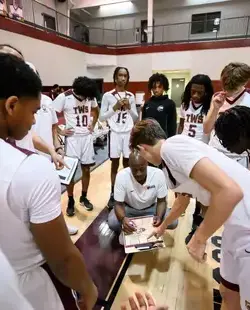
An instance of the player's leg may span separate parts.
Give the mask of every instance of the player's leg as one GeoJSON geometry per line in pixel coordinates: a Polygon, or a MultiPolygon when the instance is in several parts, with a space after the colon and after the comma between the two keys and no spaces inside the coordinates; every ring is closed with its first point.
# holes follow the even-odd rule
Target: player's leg
{"type": "MultiPolygon", "coordinates": [[[[186,238],[185,241],[186,244],[188,244],[195,232],[202,222],[204,217],[202,216],[201,212],[203,212],[204,211],[206,207],[201,204],[201,203],[196,200],[196,204],[195,209],[193,216],[192,228],[190,232],[186,238]]],[[[190,199],[189,200],[190,202],[190,199]]],[[[189,205],[189,202],[188,203],[189,205]]]]}
{"type": "MultiPolygon", "coordinates": [[[[80,159],[81,155],[81,150],[80,146],[79,139],[78,137],[67,137],[65,141],[65,151],[66,155],[70,157],[74,157],[80,159]]],[[[71,182],[67,187],[68,199],[68,204],[67,208],[66,213],[68,216],[72,216],[75,214],[75,210],[74,191],[74,176],[71,182]]]]}
{"type": "Polygon", "coordinates": [[[119,166],[119,162],[121,154],[121,143],[120,134],[111,131],[109,137],[109,155],[111,162],[111,192],[109,200],[107,206],[110,211],[114,206],[115,202],[114,197],[114,187],[115,181],[119,166]]]}
{"type": "Polygon", "coordinates": [[[122,146],[123,162],[123,168],[125,168],[129,166],[129,156],[131,151],[130,150],[129,146],[130,136],[130,132],[123,134],[122,141],[121,140],[122,146]]]}
{"type": "Polygon", "coordinates": [[[240,310],[244,309],[245,310],[244,308],[241,308],[240,303],[240,296],[239,292],[234,291],[227,288],[222,284],[220,286],[220,293],[223,299],[221,310],[240,310]]]}
{"type": "Polygon", "coordinates": [[[81,158],[82,178],[82,194],[80,198],[80,204],[85,207],[86,211],[92,211],[93,209],[93,204],[88,200],[87,195],[90,179],[90,167],[94,165],[95,165],[95,156],[94,151],[93,138],[91,134],[90,135],[84,136],[81,139],[82,149],[81,158]]]}

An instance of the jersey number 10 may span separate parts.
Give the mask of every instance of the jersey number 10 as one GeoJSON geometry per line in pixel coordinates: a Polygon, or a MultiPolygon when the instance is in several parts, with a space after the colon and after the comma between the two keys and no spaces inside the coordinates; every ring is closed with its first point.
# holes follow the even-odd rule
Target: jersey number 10
{"type": "Polygon", "coordinates": [[[87,127],[88,125],[88,116],[86,115],[77,115],[76,118],[77,122],[76,126],[79,127],[87,127]]]}
{"type": "Polygon", "coordinates": [[[123,125],[126,121],[127,116],[127,112],[119,112],[118,115],[116,123],[121,123],[122,121],[123,125]]]}

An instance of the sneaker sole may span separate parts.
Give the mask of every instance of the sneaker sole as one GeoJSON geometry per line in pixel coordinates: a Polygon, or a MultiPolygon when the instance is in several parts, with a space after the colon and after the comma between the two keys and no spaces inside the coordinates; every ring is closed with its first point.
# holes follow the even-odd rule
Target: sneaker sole
{"type": "Polygon", "coordinates": [[[80,205],[84,207],[87,211],[92,211],[93,210],[93,206],[92,208],[87,208],[84,203],[81,203],[80,201],[80,205]]]}

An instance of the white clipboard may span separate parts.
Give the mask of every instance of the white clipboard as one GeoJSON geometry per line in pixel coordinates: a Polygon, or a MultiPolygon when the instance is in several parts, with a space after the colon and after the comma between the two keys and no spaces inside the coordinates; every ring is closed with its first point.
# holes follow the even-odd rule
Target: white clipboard
{"type": "Polygon", "coordinates": [[[61,170],[56,170],[60,179],[61,183],[61,184],[68,185],[69,185],[73,177],[78,165],[78,160],[79,159],[75,158],[64,156],[64,161],[69,168],[65,167],[61,170]]]}
{"type": "Polygon", "coordinates": [[[131,222],[132,220],[136,226],[137,230],[131,234],[127,234],[123,232],[123,236],[125,253],[127,254],[131,253],[135,253],[143,251],[148,251],[166,247],[164,241],[162,237],[158,238],[154,237],[154,236],[148,240],[148,236],[149,236],[153,229],[152,222],[153,224],[153,216],[146,216],[142,217],[130,218],[131,222]]]}

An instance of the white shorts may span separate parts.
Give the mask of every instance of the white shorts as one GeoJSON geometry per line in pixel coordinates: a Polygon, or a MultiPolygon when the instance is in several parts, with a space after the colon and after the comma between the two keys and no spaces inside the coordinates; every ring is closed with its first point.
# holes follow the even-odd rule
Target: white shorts
{"type": "Polygon", "coordinates": [[[124,158],[129,158],[130,153],[129,144],[130,136],[130,132],[122,133],[117,133],[113,131],[110,131],[109,134],[109,155],[110,159],[113,159],[120,158],[121,154],[122,154],[124,158]]]}
{"type": "Polygon", "coordinates": [[[241,307],[242,310],[250,310],[250,237],[248,236],[249,241],[245,246],[241,246],[238,250],[235,251],[230,244],[226,244],[226,240],[222,238],[221,259],[220,271],[221,277],[221,282],[225,287],[229,289],[240,293],[241,307]]]}
{"type": "Polygon", "coordinates": [[[85,136],[77,136],[67,137],[65,143],[65,152],[67,156],[71,157],[78,158],[81,164],[86,165],[94,165],[95,163],[95,157],[93,141],[93,135],[89,134],[85,136]]]}
{"type": "Polygon", "coordinates": [[[52,310],[54,309],[59,310],[63,310],[64,307],[58,294],[56,289],[46,271],[41,267],[37,267],[32,270],[18,275],[20,289],[24,296],[30,303],[35,310],[45,310],[43,309],[52,310]]]}

